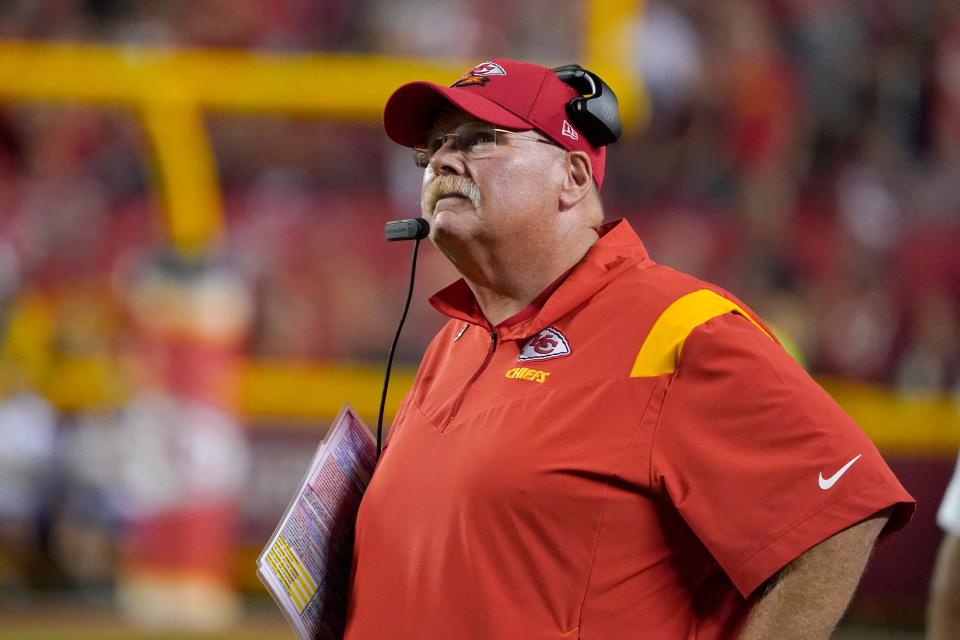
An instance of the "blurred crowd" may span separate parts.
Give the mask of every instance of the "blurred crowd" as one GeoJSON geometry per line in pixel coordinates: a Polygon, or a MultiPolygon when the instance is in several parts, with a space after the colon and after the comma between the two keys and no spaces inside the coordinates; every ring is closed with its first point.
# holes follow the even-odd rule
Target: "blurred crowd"
{"type": "MultiPolygon", "coordinates": [[[[949,0],[732,0],[718,3],[648,0],[642,19],[624,26],[634,44],[633,60],[624,60],[650,97],[650,118],[611,148],[603,194],[608,218],[628,217],[656,260],[726,286],[770,322],[788,347],[813,373],[960,398],[960,31],[960,7],[949,0]]],[[[211,113],[205,116],[225,200],[226,236],[215,254],[189,260],[168,254],[148,144],[135,113],[115,107],[0,102],[0,401],[0,434],[20,452],[15,460],[0,459],[4,476],[24,480],[22,490],[0,480],[0,510],[10,514],[43,503],[32,493],[49,489],[28,475],[49,462],[54,415],[40,393],[59,361],[133,353],[160,368],[178,365],[164,388],[175,396],[181,364],[176,346],[155,349],[155,316],[139,291],[215,291],[206,312],[235,314],[232,325],[192,339],[227,370],[232,357],[306,362],[379,361],[385,356],[406,288],[410,249],[382,242],[383,222],[417,214],[419,175],[410,152],[392,145],[374,122],[331,122],[303,117],[211,113]],[[15,430],[25,417],[40,427],[23,436],[15,430]]],[[[0,3],[0,39],[85,41],[115,44],[239,48],[268,51],[351,52],[477,60],[502,55],[558,65],[580,60],[587,4],[579,0],[396,2],[385,0],[11,0],[0,3]]],[[[413,365],[442,321],[422,300],[457,276],[429,246],[421,253],[416,301],[403,336],[400,358],[413,365]]],[[[76,444],[76,468],[103,472],[111,466],[104,446],[76,444]]],[[[122,511],[121,500],[99,495],[100,535],[122,511]]],[[[229,414],[229,403],[212,394],[203,400],[229,414]]],[[[90,514],[87,495],[79,492],[76,514],[90,514]]],[[[7,540],[27,534],[0,530],[7,540]]],[[[86,544],[107,553],[93,537],[86,544]]]]}
{"type": "Polygon", "coordinates": [[[616,173],[617,196],[658,210],[665,216],[649,240],[655,255],[664,240],[663,260],[719,280],[753,306],[795,344],[813,372],[892,385],[908,390],[957,391],[960,281],[958,164],[960,13],[955,2],[896,3],[876,0],[784,2],[730,2],[703,9],[695,3],[651,3],[641,31],[638,61],[653,101],[653,122],[646,132],[629,140],[617,150],[633,160],[616,173]]]}

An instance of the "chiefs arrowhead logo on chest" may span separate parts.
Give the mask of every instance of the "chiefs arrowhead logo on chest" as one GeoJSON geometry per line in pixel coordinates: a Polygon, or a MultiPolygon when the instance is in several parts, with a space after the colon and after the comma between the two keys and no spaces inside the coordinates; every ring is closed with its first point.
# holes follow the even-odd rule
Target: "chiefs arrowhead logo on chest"
{"type": "Polygon", "coordinates": [[[566,338],[560,331],[553,327],[547,327],[531,338],[526,342],[517,358],[518,362],[537,360],[542,360],[566,356],[571,353],[570,345],[566,338]]]}

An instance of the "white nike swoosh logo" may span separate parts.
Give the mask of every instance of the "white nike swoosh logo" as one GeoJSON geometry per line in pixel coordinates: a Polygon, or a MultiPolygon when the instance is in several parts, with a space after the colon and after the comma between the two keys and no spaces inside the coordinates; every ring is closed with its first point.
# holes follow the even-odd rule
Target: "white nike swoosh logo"
{"type": "Polygon", "coordinates": [[[824,478],[822,472],[819,475],[818,481],[820,489],[827,490],[834,486],[834,485],[857,460],[861,458],[862,454],[859,454],[842,467],[834,474],[828,478],[824,478]]]}

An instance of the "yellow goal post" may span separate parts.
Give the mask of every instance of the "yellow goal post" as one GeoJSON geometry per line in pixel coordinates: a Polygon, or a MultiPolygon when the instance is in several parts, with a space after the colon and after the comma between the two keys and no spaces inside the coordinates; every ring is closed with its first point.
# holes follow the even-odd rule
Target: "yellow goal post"
{"type": "MultiPolygon", "coordinates": [[[[222,207],[214,160],[203,123],[205,111],[291,113],[329,119],[377,121],[389,94],[403,82],[417,78],[447,84],[477,61],[412,59],[356,54],[285,54],[235,50],[184,49],[49,42],[0,41],[0,101],[62,101],[117,105],[130,108],[141,118],[155,161],[155,177],[163,205],[164,227],[175,250],[185,254],[201,252],[218,242],[222,228],[222,207]]],[[[630,128],[647,113],[645,94],[630,66],[634,27],[642,6],[642,0],[593,0],[587,1],[583,64],[599,73],[618,91],[625,127],[630,128]]]]}

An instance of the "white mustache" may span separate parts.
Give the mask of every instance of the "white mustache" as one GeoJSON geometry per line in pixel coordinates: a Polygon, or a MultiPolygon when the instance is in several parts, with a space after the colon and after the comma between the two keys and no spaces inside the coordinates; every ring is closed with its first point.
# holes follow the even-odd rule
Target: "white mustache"
{"type": "Polygon", "coordinates": [[[442,196],[453,194],[460,195],[470,200],[476,210],[480,205],[480,191],[478,186],[471,180],[456,175],[442,175],[432,181],[422,194],[421,199],[421,211],[424,216],[431,215],[437,202],[442,196]]]}

